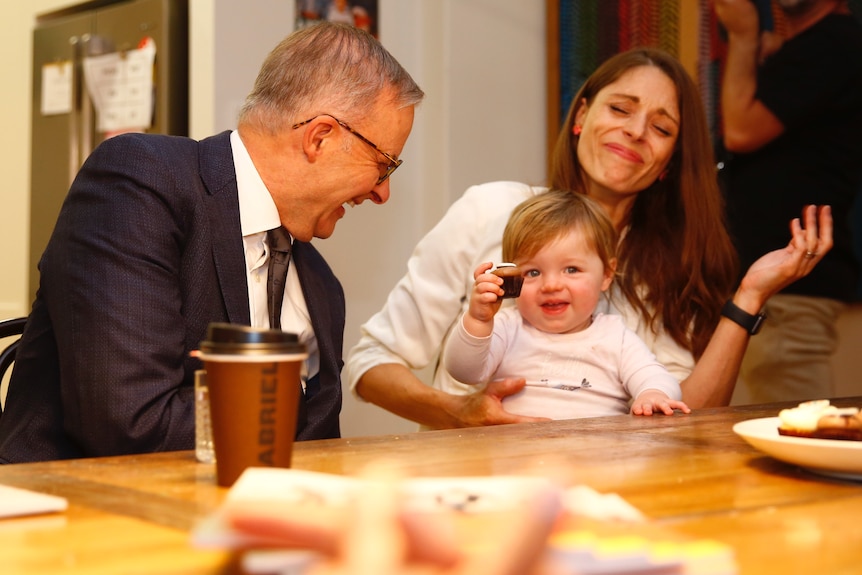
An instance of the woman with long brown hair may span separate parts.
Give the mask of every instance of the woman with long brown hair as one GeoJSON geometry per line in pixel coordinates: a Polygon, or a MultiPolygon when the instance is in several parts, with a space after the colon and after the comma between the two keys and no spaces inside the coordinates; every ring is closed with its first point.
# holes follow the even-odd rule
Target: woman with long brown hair
{"type": "MultiPolygon", "coordinates": [[[[734,292],[738,263],[725,227],[723,201],[718,186],[705,114],[695,84],[678,61],[659,50],[637,49],[611,57],[591,75],[574,99],[552,156],[549,186],[589,195],[603,207],[620,232],[619,281],[598,311],[619,314],[681,382],[684,401],[693,408],[728,404],[747,343],[764,318],[758,313],[769,296],[808,273],[832,246],[830,209],[808,206],[801,219],[790,222],[791,240],[785,248],[767,254],[751,266],[734,292]]],[[[515,379],[489,382],[481,393],[462,385],[438,367],[433,387],[425,385],[410,371],[434,362],[472,287],[472,272],[481,261],[499,261],[503,227],[514,206],[548,188],[512,182],[495,182],[470,188],[417,246],[404,277],[393,289],[384,308],[364,325],[362,338],[349,356],[344,378],[359,396],[406,418],[436,428],[532,421],[503,411],[500,399],[522,389],[524,381],[515,379]]]]}

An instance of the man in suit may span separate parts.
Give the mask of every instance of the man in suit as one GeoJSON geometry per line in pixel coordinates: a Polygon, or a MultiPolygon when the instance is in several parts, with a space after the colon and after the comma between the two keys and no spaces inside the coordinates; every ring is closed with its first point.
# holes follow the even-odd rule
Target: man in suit
{"type": "Polygon", "coordinates": [[[271,250],[269,230],[285,229],[291,252],[281,311],[273,316],[283,329],[297,333],[310,352],[303,402],[307,418],[297,426],[297,440],[339,437],[344,297],[340,284],[310,240],[330,237],[347,204],[384,203],[389,197],[389,175],[402,162],[398,158],[412,128],[414,108],[425,95],[399,63],[370,35],[351,26],[325,23],[291,34],[270,53],[240,114],[238,128],[197,142],[187,138],[139,134],[122,135],[105,141],[90,155],[73,183],[40,264],[40,287],[18,350],[0,429],[0,462],[20,462],[193,448],[194,436],[193,372],[203,366],[188,354],[199,346],[211,321],[270,327],[266,277],[271,250]]]}

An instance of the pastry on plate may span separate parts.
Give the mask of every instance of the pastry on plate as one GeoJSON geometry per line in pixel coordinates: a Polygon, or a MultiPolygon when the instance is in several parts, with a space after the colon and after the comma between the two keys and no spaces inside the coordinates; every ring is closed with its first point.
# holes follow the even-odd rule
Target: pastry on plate
{"type": "Polygon", "coordinates": [[[800,403],[797,407],[782,410],[779,414],[780,422],[778,430],[780,435],[821,439],[829,439],[862,441],[862,415],[858,408],[839,408],[830,404],[829,400],[813,400],[800,403]]]}

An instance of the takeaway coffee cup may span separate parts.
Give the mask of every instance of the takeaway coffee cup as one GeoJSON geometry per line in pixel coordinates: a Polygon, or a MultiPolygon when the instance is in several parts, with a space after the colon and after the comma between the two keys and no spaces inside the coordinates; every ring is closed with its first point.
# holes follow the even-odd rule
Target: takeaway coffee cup
{"type": "Polygon", "coordinates": [[[207,373],[213,446],[215,453],[217,481],[220,486],[230,487],[246,468],[253,466],[290,467],[297,418],[301,367],[308,355],[305,346],[299,342],[296,334],[275,330],[267,330],[222,323],[214,323],[209,326],[206,340],[200,343],[199,357],[203,360],[207,373]]]}
{"type": "Polygon", "coordinates": [[[504,291],[503,299],[510,298],[515,298],[519,297],[523,283],[523,277],[520,269],[514,263],[499,263],[491,273],[495,274],[503,279],[503,285],[501,286],[504,291]]]}

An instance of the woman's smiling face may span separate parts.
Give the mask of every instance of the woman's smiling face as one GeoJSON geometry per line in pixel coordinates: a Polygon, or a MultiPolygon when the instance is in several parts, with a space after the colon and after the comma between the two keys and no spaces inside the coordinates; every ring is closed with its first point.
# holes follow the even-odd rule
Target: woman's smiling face
{"type": "Polygon", "coordinates": [[[579,162],[590,179],[588,193],[599,198],[614,194],[633,195],[652,185],[666,168],[674,152],[680,128],[680,116],[677,90],[672,80],[659,68],[652,66],[640,66],[629,70],[599,91],[588,106],[585,102],[577,112],[574,125],[576,130],[580,130],[577,152],[579,162]]]}

